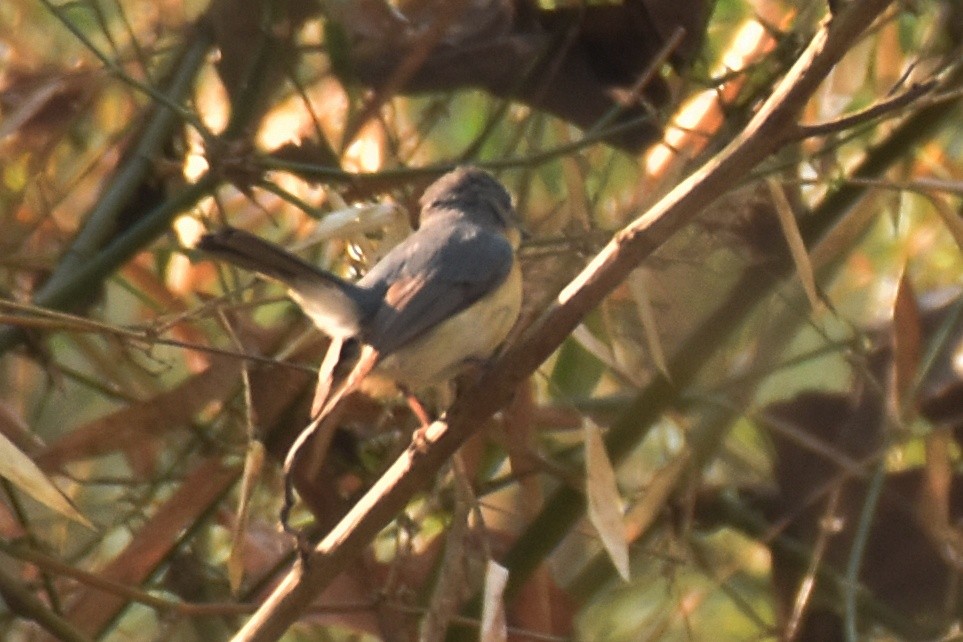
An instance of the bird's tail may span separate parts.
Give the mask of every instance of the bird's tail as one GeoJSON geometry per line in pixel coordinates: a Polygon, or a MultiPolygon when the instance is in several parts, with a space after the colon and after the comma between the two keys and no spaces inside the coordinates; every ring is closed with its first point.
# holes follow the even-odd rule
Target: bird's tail
{"type": "Polygon", "coordinates": [[[340,286],[343,280],[334,275],[316,267],[276,245],[259,237],[239,229],[228,227],[216,232],[204,234],[195,246],[212,257],[258,273],[267,278],[278,281],[291,287],[295,286],[298,282],[307,278],[316,278],[331,281],[333,285],[340,286]]]}
{"type": "Polygon", "coordinates": [[[292,297],[321,330],[330,336],[348,337],[357,334],[361,322],[377,302],[373,294],[305,261],[274,244],[242,230],[228,227],[216,232],[203,235],[196,244],[196,248],[215,258],[255,272],[267,278],[278,281],[287,286],[292,297]]]}

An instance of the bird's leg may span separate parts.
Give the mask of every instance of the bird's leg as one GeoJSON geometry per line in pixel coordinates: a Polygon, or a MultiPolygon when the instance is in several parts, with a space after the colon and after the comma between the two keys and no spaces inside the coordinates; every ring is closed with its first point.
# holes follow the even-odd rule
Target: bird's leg
{"type": "Polygon", "coordinates": [[[430,425],[434,421],[420,400],[408,389],[402,386],[401,390],[405,397],[409,407],[421,424],[420,428],[423,429],[430,425]]]}
{"type": "MultiPolygon", "coordinates": [[[[294,465],[302,465],[312,469],[320,467],[327,453],[331,440],[344,411],[343,400],[357,389],[358,385],[377,363],[377,353],[373,351],[363,351],[357,363],[339,387],[332,392],[324,391],[323,403],[319,403],[319,394],[315,397],[314,406],[323,406],[316,413],[309,424],[298,436],[287,452],[283,467],[285,488],[284,501],[280,516],[282,526],[287,533],[294,535],[297,547],[305,564],[311,548],[309,539],[297,529],[293,528],[288,521],[294,504],[294,465]],[[305,444],[310,444],[312,448],[305,450],[305,444]],[[303,455],[308,455],[309,459],[304,459],[303,455]]],[[[333,352],[340,352],[341,345],[333,343],[334,349],[329,351],[329,355],[333,352]]]]}
{"type": "Polygon", "coordinates": [[[414,415],[418,418],[420,425],[414,432],[412,436],[412,441],[419,449],[425,442],[425,432],[434,420],[428,412],[420,400],[405,386],[399,385],[399,388],[404,395],[407,403],[414,415]]]}

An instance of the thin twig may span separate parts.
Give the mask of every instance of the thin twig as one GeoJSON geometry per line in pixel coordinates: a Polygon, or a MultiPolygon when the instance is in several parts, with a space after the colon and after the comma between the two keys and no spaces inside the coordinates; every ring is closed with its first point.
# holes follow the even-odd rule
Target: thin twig
{"type": "Polygon", "coordinates": [[[0,299],[0,310],[4,308],[21,312],[21,314],[0,314],[0,326],[40,329],[48,332],[55,331],[68,331],[74,333],[94,333],[148,346],[157,345],[164,345],[204,354],[233,357],[245,361],[285,367],[312,373],[317,370],[309,364],[294,363],[237,350],[224,349],[160,336],[152,328],[144,329],[127,328],[46,308],[0,299]]]}
{"type": "Polygon", "coordinates": [[[872,121],[892,113],[897,112],[912,104],[933,90],[937,84],[935,78],[924,82],[916,83],[904,91],[859,111],[829,122],[809,125],[797,125],[795,134],[798,140],[819,136],[829,135],[845,131],[872,121]]]}
{"type": "Polygon", "coordinates": [[[858,597],[859,578],[865,551],[870,535],[870,531],[886,478],[886,468],[885,461],[880,460],[868,487],[867,495],[863,503],[852,547],[847,565],[843,592],[845,632],[847,642],[857,642],[859,638],[857,629],[858,597]]]}
{"type": "Polygon", "coordinates": [[[0,569],[0,593],[9,611],[18,617],[34,621],[42,628],[63,642],[88,642],[89,638],[75,628],[73,624],[54,612],[30,591],[24,588],[22,579],[8,574],[5,569],[0,569]]]}
{"type": "Polygon", "coordinates": [[[142,82],[127,74],[117,62],[98,49],[82,29],[66,17],[66,7],[59,6],[48,0],[40,0],[46,9],[70,31],[94,56],[100,60],[104,67],[120,80],[151,98],[156,103],[165,107],[196,129],[203,138],[212,138],[213,136],[198,116],[176,101],[171,99],[168,95],[147,83],[142,82]]]}

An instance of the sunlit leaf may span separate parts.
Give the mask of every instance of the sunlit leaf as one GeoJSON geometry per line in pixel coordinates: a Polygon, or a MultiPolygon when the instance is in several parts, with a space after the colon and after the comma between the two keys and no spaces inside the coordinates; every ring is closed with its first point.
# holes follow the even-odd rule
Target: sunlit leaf
{"type": "Polygon", "coordinates": [[[34,462],[21,451],[4,435],[0,432],[0,475],[41,503],[71,519],[89,528],[94,529],[93,525],[75,508],[71,502],[41,470],[34,462]]]}
{"type": "Polygon", "coordinates": [[[482,642],[504,642],[507,638],[507,621],[504,606],[503,595],[508,579],[508,570],[490,559],[486,570],[482,617],[481,628],[479,638],[482,642]]]}

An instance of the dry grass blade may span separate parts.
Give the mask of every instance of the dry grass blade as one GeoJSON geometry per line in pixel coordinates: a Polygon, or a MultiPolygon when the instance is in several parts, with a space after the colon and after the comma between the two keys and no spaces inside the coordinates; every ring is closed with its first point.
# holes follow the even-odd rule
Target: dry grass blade
{"type": "Polygon", "coordinates": [[[503,599],[503,594],[508,580],[508,570],[490,559],[486,572],[481,629],[479,639],[483,642],[505,642],[507,638],[507,623],[503,599]]]}
{"type": "Polygon", "coordinates": [[[4,435],[0,432],[0,475],[41,503],[90,529],[94,529],[93,524],[82,515],[73,504],[26,454],[4,435]]]}
{"type": "Polygon", "coordinates": [[[588,518],[599,535],[603,545],[620,576],[627,582],[630,578],[628,544],[625,534],[621,496],[618,489],[615,473],[606,451],[600,428],[591,422],[587,421],[584,428],[587,510],[588,518]]]}
{"type": "Polygon", "coordinates": [[[237,512],[232,530],[231,545],[227,563],[228,576],[231,589],[233,594],[237,595],[243,579],[244,567],[244,549],[245,535],[249,521],[251,495],[262,471],[265,459],[265,449],[263,444],[255,439],[249,441],[245,457],[244,467],[241,480],[237,512]]]}
{"type": "Polygon", "coordinates": [[[786,196],[781,184],[773,178],[768,178],[767,183],[772,198],[783,235],[786,241],[800,281],[813,310],[819,309],[819,297],[812,264],[800,231],[791,205],[786,196]]]}

